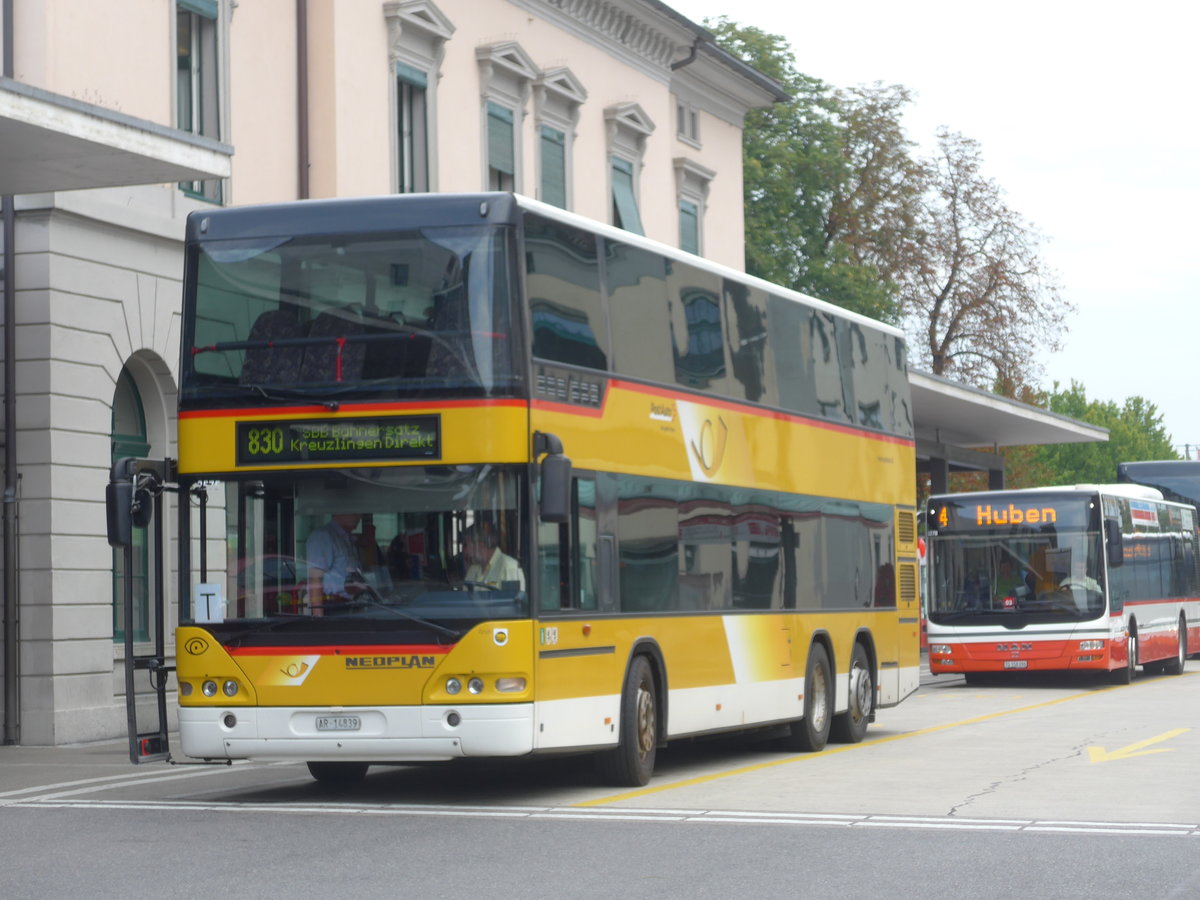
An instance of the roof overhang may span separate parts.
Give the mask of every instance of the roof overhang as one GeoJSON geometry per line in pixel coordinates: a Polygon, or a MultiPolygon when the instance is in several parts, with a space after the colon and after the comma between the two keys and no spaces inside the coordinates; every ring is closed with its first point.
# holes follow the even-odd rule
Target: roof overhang
{"type": "Polygon", "coordinates": [[[921,442],[969,448],[997,448],[1005,446],[1038,445],[1108,441],[1109,430],[926,373],[910,370],[909,376],[916,439],[921,442]]]}
{"type": "Polygon", "coordinates": [[[0,195],[69,190],[137,184],[154,184],[230,177],[233,148],[228,145],[52,93],[5,78],[0,78],[0,195]]]}

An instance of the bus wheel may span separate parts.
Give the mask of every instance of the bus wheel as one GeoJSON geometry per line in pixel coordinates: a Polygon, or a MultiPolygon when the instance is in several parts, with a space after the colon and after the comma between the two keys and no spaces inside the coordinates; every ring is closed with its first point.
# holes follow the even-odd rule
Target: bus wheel
{"type": "Polygon", "coordinates": [[[1127,665],[1110,673],[1111,682],[1115,684],[1130,684],[1133,680],[1135,667],[1137,663],[1137,636],[1131,632],[1127,639],[1127,665]]]}
{"type": "Polygon", "coordinates": [[[307,766],[311,776],[320,784],[335,787],[346,787],[357,783],[365,777],[370,764],[355,762],[313,762],[309,761],[307,766]]]}
{"type": "Polygon", "coordinates": [[[597,767],[603,779],[614,786],[642,787],[649,782],[655,763],[657,740],[657,709],[655,684],[650,665],[645,656],[635,656],[627,673],[621,701],[618,747],[597,755],[597,767]]]}
{"type": "Polygon", "coordinates": [[[1185,620],[1181,618],[1178,625],[1177,640],[1177,650],[1174,658],[1165,662],[1162,669],[1166,674],[1173,675],[1182,674],[1185,668],[1187,656],[1187,633],[1185,620]]]}
{"type": "Polygon", "coordinates": [[[790,723],[788,735],[782,739],[782,746],[788,750],[807,752],[821,751],[827,743],[831,726],[834,703],[834,685],[828,655],[823,645],[814,642],[809,651],[804,690],[804,718],[790,723]]]}
{"type": "Polygon", "coordinates": [[[829,739],[839,743],[857,743],[863,741],[874,706],[874,685],[868,655],[861,644],[856,643],[852,655],[849,673],[849,706],[846,712],[834,716],[829,739]]]}

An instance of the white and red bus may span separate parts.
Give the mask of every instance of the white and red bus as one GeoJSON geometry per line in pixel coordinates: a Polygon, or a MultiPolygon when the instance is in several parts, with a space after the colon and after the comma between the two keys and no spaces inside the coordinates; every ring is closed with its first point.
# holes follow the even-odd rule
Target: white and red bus
{"type": "Polygon", "coordinates": [[[1200,651],[1200,567],[1194,507],[1164,500],[1160,491],[1136,484],[1094,485],[940,495],[929,498],[927,525],[929,556],[928,637],[930,670],[934,674],[961,674],[973,682],[986,673],[1018,671],[1095,670],[1109,672],[1115,682],[1129,682],[1139,664],[1146,672],[1182,673],[1188,655],[1200,651]]]}

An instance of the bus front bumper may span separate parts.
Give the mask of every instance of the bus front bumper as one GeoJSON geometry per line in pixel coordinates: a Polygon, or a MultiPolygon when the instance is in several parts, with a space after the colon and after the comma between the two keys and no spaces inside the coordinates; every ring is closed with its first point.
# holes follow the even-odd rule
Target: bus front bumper
{"type": "Polygon", "coordinates": [[[199,759],[232,759],[397,762],[427,762],[469,757],[509,757],[527,755],[533,750],[533,704],[482,705],[459,706],[298,708],[276,707],[179,707],[180,746],[185,755],[199,759]]]}

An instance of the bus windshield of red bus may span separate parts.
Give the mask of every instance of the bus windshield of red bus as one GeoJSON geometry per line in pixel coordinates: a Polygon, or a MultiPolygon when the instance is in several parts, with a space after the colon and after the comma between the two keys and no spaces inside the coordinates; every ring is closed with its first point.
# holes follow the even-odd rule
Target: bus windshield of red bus
{"type": "Polygon", "coordinates": [[[1058,531],[1052,534],[969,534],[939,535],[931,540],[929,619],[941,623],[999,623],[1006,624],[1093,619],[1105,612],[1103,559],[1099,532],[1058,531]]]}
{"type": "Polygon", "coordinates": [[[454,392],[475,395],[505,395],[515,391],[509,228],[472,226],[431,228],[402,233],[211,240],[190,249],[185,284],[185,346],[181,398],[182,408],[223,404],[321,402],[364,396],[373,399],[454,392]]]}
{"type": "Polygon", "coordinates": [[[523,540],[522,507],[526,491],[524,468],[482,465],[334,469],[283,473],[258,473],[238,481],[206,482],[193,488],[191,538],[192,598],[190,621],[219,633],[248,633],[264,638],[285,627],[290,634],[310,632],[364,633],[363,640],[377,640],[377,632],[424,631],[431,640],[462,631],[481,620],[522,618],[528,614],[528,551],[523,540]],[[207,524],[206,551],[202,556],[199,524],[202,509],[207,524]]]}

